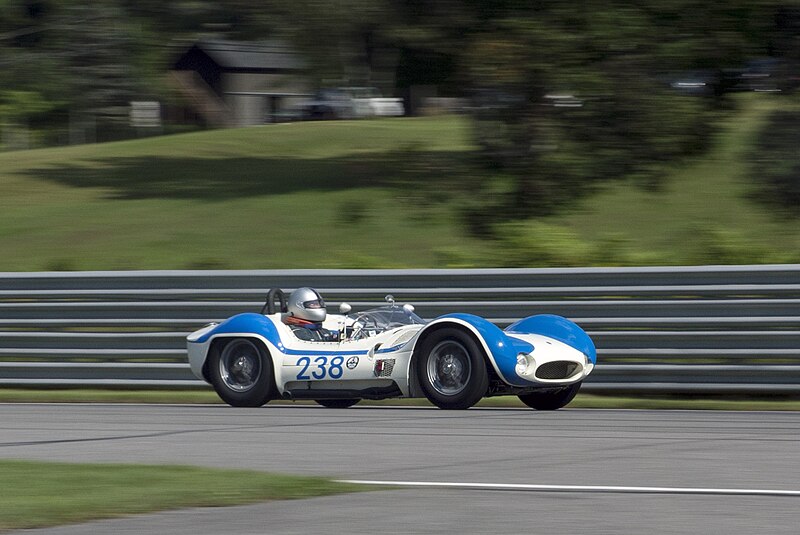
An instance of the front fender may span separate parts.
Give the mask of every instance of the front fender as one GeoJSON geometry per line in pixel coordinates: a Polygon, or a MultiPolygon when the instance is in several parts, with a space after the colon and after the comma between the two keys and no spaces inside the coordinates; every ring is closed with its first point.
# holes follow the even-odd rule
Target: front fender
{"type": "Polygon", "coordinates": [[[572,321],[560,316],[548,314],[542,314],[525,318],[516,322],[505,329],[507,333],[535,334],[546,336],[561,342],[583,353],[590,360],[592,364],[596,364],[596,349],[594,343],[585,331],[572,321]]]}
{"type": "Polygon", "coordinates": [[[475,337],[484,350],[495,371],[502,380],[511,385],[518,386],[529,386],[530,383],[518,377],[514,370],[518,353],[529,353],[533,351],[533,346],[529,343],[510,336],[494,324],[485,319],[475,315],[463,313],[455,313],[441,316],[427,324],[420,332],[417,338],[418,341],[424,339],[426,332],[443,325],[452,324],[458,325],[470,331],[475,337]]]}

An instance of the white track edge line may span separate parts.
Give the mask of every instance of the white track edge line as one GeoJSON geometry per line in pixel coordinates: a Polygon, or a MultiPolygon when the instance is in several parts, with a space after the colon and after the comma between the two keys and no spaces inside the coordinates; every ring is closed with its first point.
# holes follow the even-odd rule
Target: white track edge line
{"type": "Polygon", "coordinates": [[[432,482],[360,480],[337,480],[337,482],[353,484],[379,486],[397,486],[427,488],[446,488],[488,490],[528,491],[545,492],[580,492],[658,494],[675,494],[694,495],[698,494],[729,495],[781,496],[800,497],[800,490],[754,489],[706,488],[616,486],[564,485],[514,484],[490,483],[432,482]]]}

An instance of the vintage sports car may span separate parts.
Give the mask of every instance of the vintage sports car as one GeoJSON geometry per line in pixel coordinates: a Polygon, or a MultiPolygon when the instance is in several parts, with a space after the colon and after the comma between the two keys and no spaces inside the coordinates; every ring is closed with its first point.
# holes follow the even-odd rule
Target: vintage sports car
{"type": "Polygon", "coordinates": [[[463,313],[447,314],[426,322],[416,314],[411,304],[398,305],[390,295],[385,306],[354,313],[346,302],[339,306],[340,314],[327,314],[321,295],[309,288],[299,288],[287,299],[280,289],[271,289],[261,313],[242,313],[219,323],[212,323],[187,336],[189,360],[193,374],[211,384],[222,399],[232,406],[260,406],[273,399],[310,399],[326,407],[347,408],[362,399],[425,397],[441,409],[467,409],[486,396],[515,395],[533,409],[552,410],[565,406],[573,399],[585,377],[593,370],[597,354],[592,340],[579,326],[565,318],[553,315],[534,315],[521,320],[502,330],[482,317],[463,313]]]}

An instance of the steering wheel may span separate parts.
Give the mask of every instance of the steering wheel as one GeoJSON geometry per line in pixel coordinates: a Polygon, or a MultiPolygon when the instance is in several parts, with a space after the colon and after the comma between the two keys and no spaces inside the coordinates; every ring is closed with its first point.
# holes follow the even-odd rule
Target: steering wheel
{"type": "Polygon", "coordinates": [[[367,314],[361,314],[355,318],[353,325],[361,325],[355,328],[351,336],[351,340],[358,340],[370,337],[366,332],[371,324],[375,331],[379,330],[377,322],[375,318],[367,314]]]}

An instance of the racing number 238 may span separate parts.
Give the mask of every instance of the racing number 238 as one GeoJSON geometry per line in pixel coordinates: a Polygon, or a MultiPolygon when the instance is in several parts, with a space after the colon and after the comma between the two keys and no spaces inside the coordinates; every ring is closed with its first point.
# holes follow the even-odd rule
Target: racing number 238
{"type": "Polygon", "coordinates": [[[340,356],[336,356],[330,359],[324,356],[320,356],[313,359],[313,364],[310,357],[302,357],[298,359],[297,365],[302,367],[296,378],[298,380],[309,380],[312,378],[319,380],[326,378],[326,376],[332,379],[338,379],[342,377],[343,369],[344,357],[340,356]]]}

